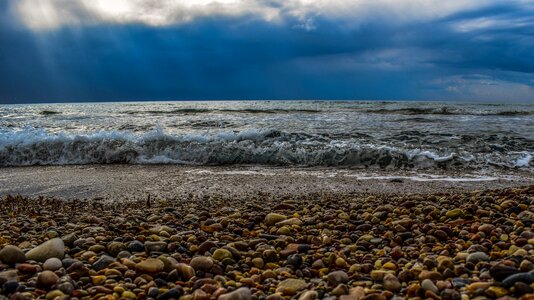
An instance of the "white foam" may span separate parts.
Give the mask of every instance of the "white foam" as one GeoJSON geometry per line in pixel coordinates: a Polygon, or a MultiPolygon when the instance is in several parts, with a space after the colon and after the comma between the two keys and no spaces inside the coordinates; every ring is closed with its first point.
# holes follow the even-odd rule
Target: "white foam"
{"type": "MultiPolygon", "coordinates": [[[[498,153],[462,153],[417,149],[406,149],[383,145],[363,144],[356,141],[315,139],[307,134],[301,137],[296,134],[281,132],[268,129],[250,129],[239,132],[218,130],[218,132],[203,134],[169,134],[159,127],[142,135],[121,131],[108,131],[90,132],[81,134],[49,133],[41,129],[29,128],[0,132],[0,166],[49,165],[74,164],[108,164],[112,163],[135,164],[171,164],[216,165],[249,164],[258,165],[299,166],[344,166],[373,167],[383,169],[431,169],[436,167],[453,169],[462,168],[482,168],[492,164],[501,168],[530,167],[532,155],[526,152],[518,152],[505,156],[498,153]]],[[[328,173],[320,176],[330,176],[328,173]]]]}
{"type": "Polygon", "coordinates": [[[515,166],[520,167],[529,167],[531,160],[532,162],[533,157],[531,154],[527,153],[523,153],[523,156],[517,159],[515,165],[515,166]]]}

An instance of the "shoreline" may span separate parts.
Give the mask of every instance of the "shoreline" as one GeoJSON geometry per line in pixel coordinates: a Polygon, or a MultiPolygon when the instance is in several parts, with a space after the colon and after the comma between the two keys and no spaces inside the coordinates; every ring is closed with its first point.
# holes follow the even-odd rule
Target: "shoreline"
{"type": "Polygon", "coordinates": [[[165,199],[188,197],[220,196],[241,198],[262,194],[276,196],[296,196],[329,192],[344,194],[373,195],[399,195],[440,193],[450,191],[459,192],[534,185],[534,174],[520,170],[497,173],[480,174],[432,170],[409,171],[397,170],[373,170],[330,168],[322,168],[243,166],[130,165],[70,165],[68,166],[37,166],[0,168],[0,197],[10,194],[31,197],[54,197],[64,199],[91,199],[95,198],[114,201],[128,201],[143,200],[149,195],[154,198],[165,199]]]}

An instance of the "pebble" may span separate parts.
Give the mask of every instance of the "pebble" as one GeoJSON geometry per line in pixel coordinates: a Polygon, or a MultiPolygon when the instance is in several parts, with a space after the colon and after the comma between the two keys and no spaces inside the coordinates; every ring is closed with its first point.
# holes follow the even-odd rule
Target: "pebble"
{"type": "Polygon", "coordinates": [[[9,265],[13,265],[17,263],[21,263],[25,261],[26,257],[23,251],[16,246],[10,245],[6,245],[5,247],[0,250],[0,261],[4,263],[9,265]]]}
{"type": "Polygon", "coordinates": [[[251,292],[249,288],[243,287],[240,288],[235,290],[235,291],[218,296],[218,300],[251,300],[252,298],[251,292]]]}
{"type": "Polygon", "coordinates": [[[453,209],[446,212],[445,216],[452,219],[461,218],[465,216],[465,214],[463,210],[458,208],[454,209],[453,209]]]}
{"type": "Polygon", "coordinates": [[[210,257],[198,256],[196,257],[195,257],[191,260],[190,265],[194,270],[199,271],[197,270],[205,271],[209,271],[213,268],[214,264],[213,260],[210,257]]]}
{"type": "Polygon", "coordinates": [[[436,285],[429,279],[426,279],[421,282],[421,287],[426,290],[429,291],[434,292],[432,293],[437,294],[439,290],[438,289],[436,285]]]}
{"type": "Polygon", "coordinates": [[[278,284],[278,290],[287,295],[293,295],[297,293],[299,291],[305,289],[308,285],[304,280],[300,279],[286,279],[278,284]]]}
{"type": "Polygon", "coordinates": [[[314,300],[318,299],[319,296],[317,292],[318,291],[310,290],[302,293],[298,299],[299,300],[314,300]]]}
{"type": "Polygon", "coordinates": [[[104,269],[108,267],[111,263],[115,262],[115,259],[107,255],[102,255],[100,258],[93,263],[92,268],[97,271],[103,270],[104,269]]]}
{"type": "Polygon", "coordinates": [[[340,284],[347,283],[349,280],[348,274],[343,271],[335,271],[333,272],[332,272],[327,275],[327,279],[330,285],[332,286],[336,286],[340,284]]]}
{"type": "Polygon", "coordinates": [[[481,261],[489,261],[490,259],[490,258],[486,253],[482,252],[476,252],[469,254],[466,259],[466,262],[474,263],[475,264],[481,261]]]}
{"type": "Polygon", "coordinates": [[[164,267],[164,263],[161,260],[152,258],[148,258],[148,259],[142,261],[136,264],[135,268],[141,272],[156,274],[163,271],[164,267]]]}
{"type": "Polygon", "coordinates": [[[228,258],[232,258],[232,253],[229,251],[225,249],[216,249],[213,254],[212,257],[214,260],[221,261],[228,258]]]}
{"type": "Polygon", "coordinates": [[[279,222],[283,221],[287,219],[287,217],[283,215],[275,213],[271,213],[267,214],[264,221],[266,225],[271,226],[272,226],[279,222]]]}
{"type": "Polygon", "coordinates": [[[383,279],[383,284],[385,289],[394,293],[399,292],[402,286],[399,280],[395,275],[391,274],[386,274],[383,279]]]}
{"type": "Polygon", "coordinates": [[[45,242],[26,253],[26,257],[28,260],[32,260],[40,262],[43,262],[50,258],[56,258],[61,259],[64,257],[65,249],[63,240],[59,238],[55,238],[45,242]]]}
{"type": "Polygon", "coordinates": [[[63,265],[62,261],[59,259],[54,257],[46,260],[43,264],[43,268],[44,270],[55,271],[61,268],[63,265]]]}
{"type": "Polygon", "coordinates": [[[532,273],[528,272],[523,272],[525,273],[520,273],[514,274],[509,276],[505,279],[502,282],[503,285],[509,287],[513,285],[517,282],[521,282],[523,283],[530,284],[534,282],[534,276],[532,273]]]}
{"type": "Polygon", "coordinates": [[[57,282],[59,278],[55,273],[51,271],[45,270],[38,275],[37,280],[37,285],[38,287],[49,288],[57,282]]]}

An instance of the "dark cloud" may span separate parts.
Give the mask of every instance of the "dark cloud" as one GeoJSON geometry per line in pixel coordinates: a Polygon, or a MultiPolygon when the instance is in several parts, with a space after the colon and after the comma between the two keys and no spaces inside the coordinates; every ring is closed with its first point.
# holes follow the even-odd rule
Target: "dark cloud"
{"type": "Polygon", "coordinates": [[[316,16],[306,26],[301,19],[287,15],[279,22],[268,22],[245,15],[240,17],[205,17],[186,24],[156,27],[139,24],[104,24],[76,27],[64,27],[51,31],[32,31],[22,26],[0,0],[0,102],[9,103],[24,102],[199,99],[436,99],[495,100],[495,97],[475,93],[475,89],[490,82],[510,91],[498,94],[498,100],[534,101],[534,25],[532,7],[499,4],[456,14],[429,21],[398,22],[382,18],[369,18],[364,22],[344,22],[325,16],[316,16]],[[522,94],[511,89],[522,88],[522,94]]]}

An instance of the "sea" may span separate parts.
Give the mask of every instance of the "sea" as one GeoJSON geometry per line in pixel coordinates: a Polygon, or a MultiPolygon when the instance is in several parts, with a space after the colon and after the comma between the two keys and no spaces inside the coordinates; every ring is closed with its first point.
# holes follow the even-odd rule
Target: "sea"
{"type": "Polygon", "coordinates": [[[445,102],[337,101],[182,101],[178,102],[130,102],[0,105],[0,167],[10,167],[44,165],[131,164],[139,165],[148,164],[193,165],[201,166],[233,165],[324,167],[387,170],[448,170],[478,172],[516,170],[534,172],[534,104],[490,104],[445,102]]]}

